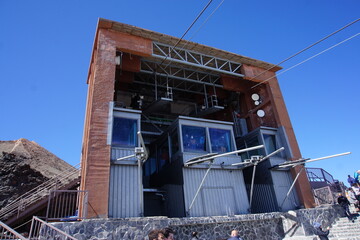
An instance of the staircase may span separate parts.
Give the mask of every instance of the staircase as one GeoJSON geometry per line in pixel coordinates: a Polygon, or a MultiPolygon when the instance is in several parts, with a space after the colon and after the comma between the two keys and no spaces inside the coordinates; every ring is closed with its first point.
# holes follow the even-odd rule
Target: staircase
{"type": "Polygon", "coordinates": [[[331,227],[329,236],[328,236],[330,240],[360,240],[360,218],[358,215],[356,220],[355,218],[354,221],[355,222],[349,221],[347,217],[341,218],[331,227]]]}
{"type": "Polygon", "coordinates": [[[10,203],[0,210],[0,221],[10,224],[17,219],[24,217],[24,213],[31,211],[35,211],[37,207],[47,202],[49,194],[51,190],[56,190],[67,189],[70,187],[75,185],[79,180],[79,164],[71,170],[55,177],[47,181],[35,188],[29,191],[10,203]]]}

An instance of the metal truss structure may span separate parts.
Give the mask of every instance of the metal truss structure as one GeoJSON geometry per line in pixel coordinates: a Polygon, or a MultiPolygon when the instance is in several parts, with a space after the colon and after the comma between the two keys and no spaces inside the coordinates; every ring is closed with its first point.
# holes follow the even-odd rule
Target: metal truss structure
{"type": "Polygon", "coordinates": [[[152,56],[158,58],[162,59],[163,61],[167,60],[167,61],[179,63],[195,67],[197,67],[217,72],[231,75],[239,77],[243,77],[244,75],[239,73],[240,69],[241,63],[234,62],[227,60],[208,55],[205,55],[197,52],[184,49],[180,48],[173,47],[168,45],[156,42],[153,42],[153,51],[152,56]]]}
{"type": "MultiPolygon", "coordinates": [[[[148,61],[143,59],[141,62],[141,66],[140,73],[144,73],[153,76],[151,82],[147,83],[155,84],[159,87],[170,87],[175,90],[179,90],[198,93],[203,91],[204,85],[221,88],[223,87],[220,80],[220,76],[218,75],[208,73],[199,71],[195,71],[191,69],[187,69],[179,66],[162,65],[159,63],[148,61]],[[156,81],[153,80],[156,79],[156,81]]],[[[147,78],[139,76],[145,84],[147,78]]]]}

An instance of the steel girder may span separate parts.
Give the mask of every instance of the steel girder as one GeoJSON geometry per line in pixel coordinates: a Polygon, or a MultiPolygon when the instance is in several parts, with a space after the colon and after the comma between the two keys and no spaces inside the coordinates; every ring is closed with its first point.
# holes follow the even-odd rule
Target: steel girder
{"type": "Polygon", "coordinates": [[[165,87],[171,87],[174,89],[181,89],[185,91],[193,91],[200,92],[204,85],[221,88],[223,87],[220,80],[221,79],[219,75],[217,75],[185,68],[177,66],[163,65],[153,62],[142,59],[140,73],[144,73],[146,74],[153,75],[153,81],[156,74],[156,85],[165,87]]]}
{"type": "Polygon", "coordinates": [[[188,65],[222,73],[236,76],[243,77],[244,75],[239,73],[241,63],[239,63],[223,59],[208,55],[203,54],[185,49],[179,48],[175,48],[165,44],[153,42],[153,51],[152,56],[163,60],[163,62],[166,60],[170,62],[174,62],[188,65]]]}

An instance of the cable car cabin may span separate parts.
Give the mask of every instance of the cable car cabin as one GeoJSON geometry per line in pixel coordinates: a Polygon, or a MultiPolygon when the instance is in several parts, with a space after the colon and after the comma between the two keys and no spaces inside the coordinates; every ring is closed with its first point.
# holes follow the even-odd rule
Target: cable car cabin
{"type": "Polygon", "coordinates": [[[232,123],[228,122],[218,121],[180,116],[156,142],[150,148],[150,156],[144,167],[144,183],[145,187],[153,189],[160,189],[166,193],[165,202],[165,211],[169,217],[230,215],[247,213],[249,208],[249,203],[244,181],[242,170],[230,164],[241,162],[241,157],[235,154],[228,155],[203,162],[199,157],[230,152],[236,150],[235,140],[234,136],[232,123]],[[197,163],[188,161],[192,159],[200,159],[197,163]]]}

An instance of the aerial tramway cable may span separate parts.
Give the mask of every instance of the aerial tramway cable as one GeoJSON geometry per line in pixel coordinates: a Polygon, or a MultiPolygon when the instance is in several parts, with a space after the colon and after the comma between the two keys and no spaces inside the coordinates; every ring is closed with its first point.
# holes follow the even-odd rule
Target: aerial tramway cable
{"type": "MultiPolygon", "coordinates": [[[[305,48],[301,50],[287,58],[263,71],[250,79],[251,80],[252,80],[261,75],[280,65],[285,62],[302,53],[325,40],[330,37],[334,35],[348,27],[359,21],[360,21],[360,18],[359,18],[354,21],[350,23],[349,23],[341,28],[330,34],[321,39],[305,48]]],[[[269,81],[267,80],[260,82],[257,84],[251,87],[252,88],[254,88],[266,81],[269,81]]]]}

